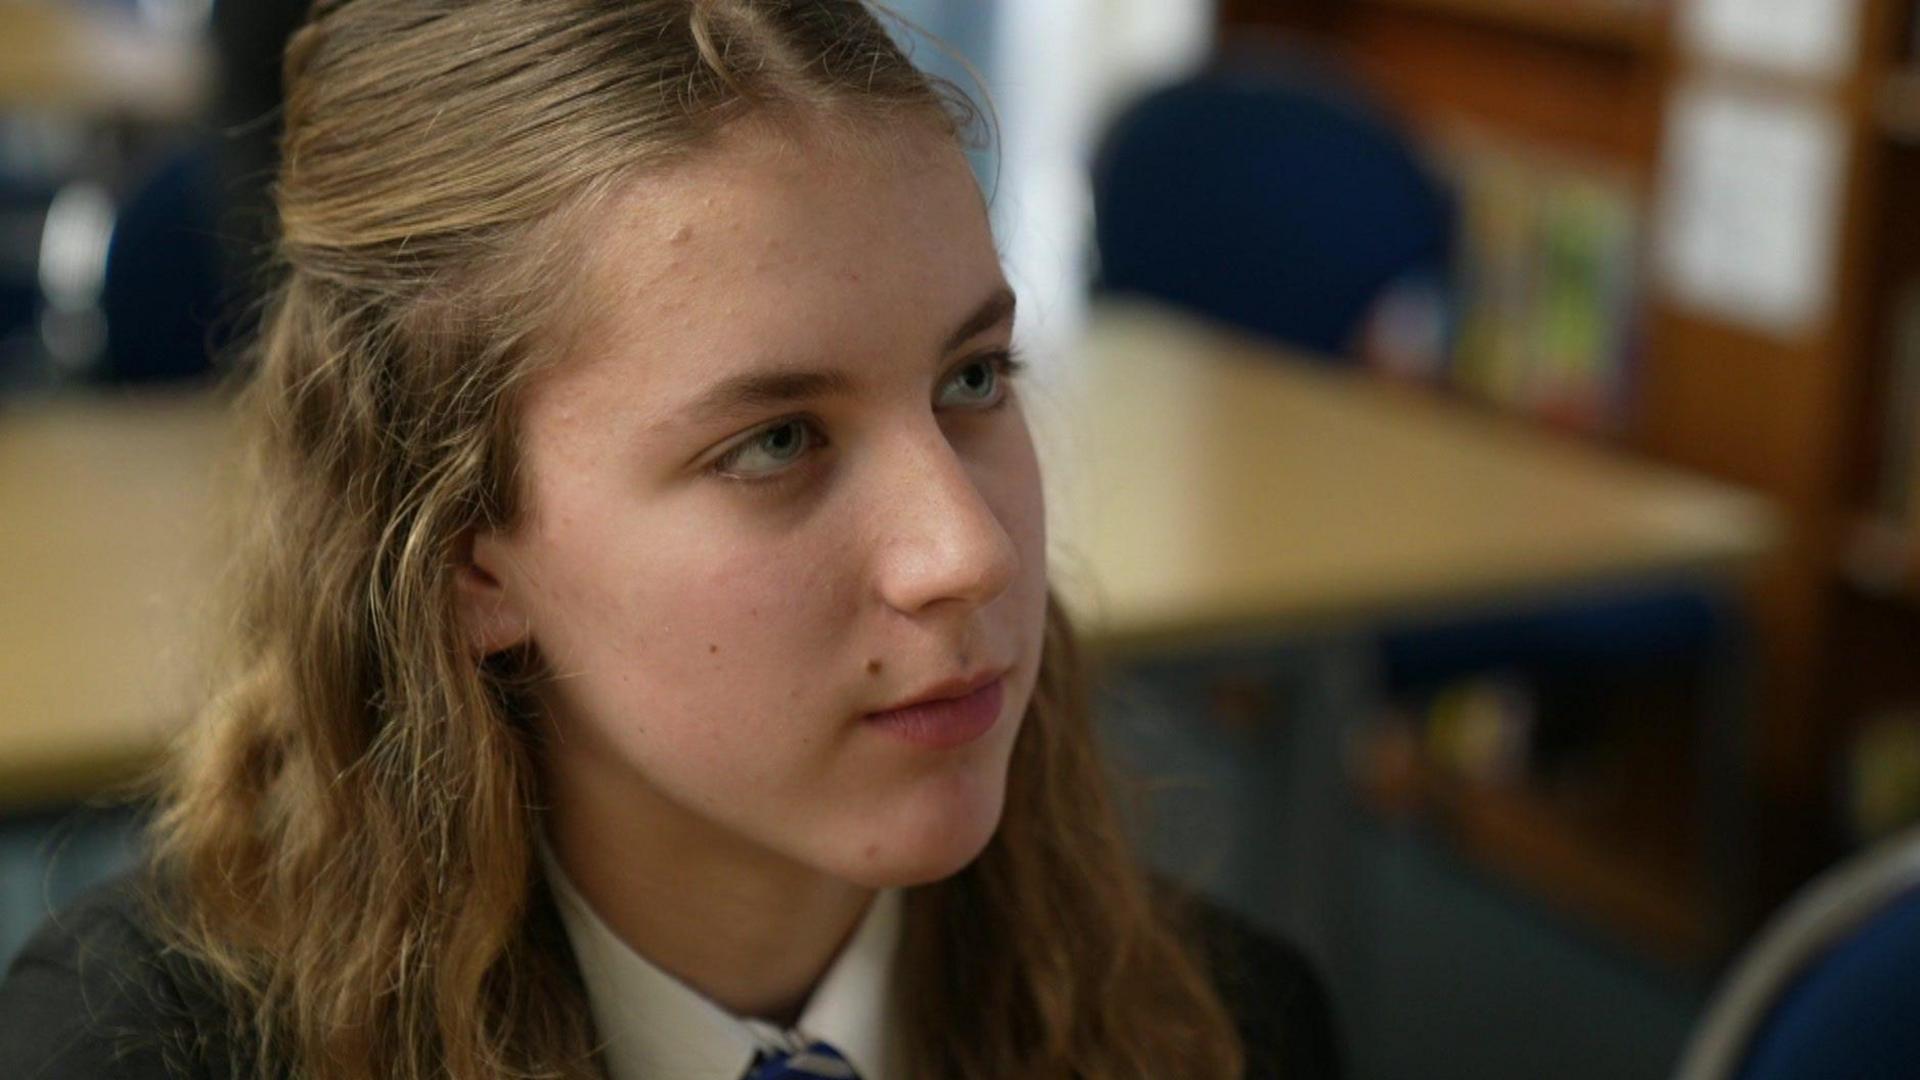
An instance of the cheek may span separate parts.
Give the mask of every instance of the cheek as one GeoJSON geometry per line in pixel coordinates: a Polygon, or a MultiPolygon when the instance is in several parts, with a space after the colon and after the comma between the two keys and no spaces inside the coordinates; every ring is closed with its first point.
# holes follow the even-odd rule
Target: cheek
{"type": "Polygon", "coordinates": [[[1046,555],[1047,539],[1043,485],[1037,454],[1025,419],[1011,428],[995,450],[991,497],[1002,524],[1018,551],[1021,562],[1019,589],[1044,593],[1046,574],[1046,555]]]}
{"type": "Polygon", "coordinates": [[[668,587],[708,632],[708,652],[724,658],[731,653],[740,664],[764,663],[786,655],[810,656],[838,638],[833,629],[847,622],[856,600],[845,533],[802,527],[768,529],[717,539],[710,526],[688,540],[692,555],[680,562],[668,587]]]}
{"type": "Polygon", "coordinates": [[[673,742],[679,752],[738,752],[740,742],[759,745],[807,736],[806,727],[777,722],[793,713],[840,704],[808,699],[834,684],[818,675],[831,669],[827,650],[846,637],[833,629],[853,607],[835,577],[830,551],[813,551],[791,535],[760,540],[716,539],[710,521],[705,529],[654,528],[572,545],[552,558],[535,637],[559,677],[569,684],[561,690],[583,721],[621,733],[620,738],[673,742]]]}

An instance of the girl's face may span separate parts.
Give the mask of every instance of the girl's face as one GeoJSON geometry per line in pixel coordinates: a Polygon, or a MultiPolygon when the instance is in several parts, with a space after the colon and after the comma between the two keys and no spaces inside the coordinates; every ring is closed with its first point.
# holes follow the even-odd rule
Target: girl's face
{"type": "Polygon", "coordinates": [[[529,635],[556,677],[541,692],[553,736],[544,765],[557,813],[581,809],[685,849],[774,859],[869,887],[932,880],[956,872],[981,851],[999,821],[1009,760],[1036,678],[1046,604],[1044,515],[1039,470],[1019,400],[1004,371],[1013,307],[971,172],[950,139],[909,125],[862,149],[744,125],[690,161],[637,182],[598,219],[586,258],[587,316],[566,332],[578,346],[530,389],[521,418],[528,519],[512,533],[478,535],[461,578],[463,618],[480,649],[496,651],[529,635]],[[1004,675],[993,726],[958,746],[918,743],[866,718],[945,682],[986,673],[1004,675]]]}

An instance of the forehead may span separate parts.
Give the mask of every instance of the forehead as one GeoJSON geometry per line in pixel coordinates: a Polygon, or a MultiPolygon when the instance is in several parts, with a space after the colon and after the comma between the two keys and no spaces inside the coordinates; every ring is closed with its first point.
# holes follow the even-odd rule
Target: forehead
{"type": "Polygon", "coordinates": [[[951,139],[922,124],[902,124],[863,142],[844,135],[737,125],[711,146],[666,170],[635,180],[582,223],[588,240],[580,312],[568,365],[662,390],[657,406],[670,406],[673,387],[751,365],[894,355],[940,338],[1003,282],[983,202],[963,154],[951,139]]]}

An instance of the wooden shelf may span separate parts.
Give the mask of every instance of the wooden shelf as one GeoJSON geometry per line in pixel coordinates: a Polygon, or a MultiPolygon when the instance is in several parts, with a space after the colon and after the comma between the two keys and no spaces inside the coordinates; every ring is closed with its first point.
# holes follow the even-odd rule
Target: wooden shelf
{"type": "Polygon", "coordinates": [[[1650,49],[1658,42],[1662,31],[1661,7],[1650,3],[1631,3],[1624,0],[1360,0],[1364,5],[1449,16],[1584,46],[1637,51],[1650,49]]]}
{"type": "Polygon", "coordinates": [[[1664,23],[1653,15],[1597,0],[1552,3],[1541,0],[1354,0],[1338,5],[1328,38],[1365,82],[1404,116],[1436,134],[1461,126],[1496,132],[1545,148],[1624,167],[1636,175],[1649,170],[1658,150],[1661,91],[1659,52],[1664,23]]]}
{"type": "Polygon", "coordinates": [[[1433,831],[1478,866],[1581,922],[1618,935],[1640,950],[1680,970],[1697,971],[1714,962],[1723,948],[1726,922],[1715,909],[1696,830],[1679,821],[1659,835],[1625,825],[1588,821],[1550,794],[1522,786],[1475,782],[1449,775],[1416,757],[1403,740],[1374,738],[1362,753],[1356,785],[1364,803],[1383,818],[1415,823],[1433,831]]]}
{"type": "Polygon", "coordinates": [[[1920,65],[1899,68],[1888,74],[1882,86],[1878,106],[1880,128],[1891,138],[1904,143],[1920,144],[1920,65]]]}
{"type": "Polygon", "coordinates": [[[1853,522],[1841,554],[1841,573],[1853,586],[1870,595],[1896,597],[1920,603],[1920,540],[1909,526],[1870,515],[1862,515],[1853,522]]]}

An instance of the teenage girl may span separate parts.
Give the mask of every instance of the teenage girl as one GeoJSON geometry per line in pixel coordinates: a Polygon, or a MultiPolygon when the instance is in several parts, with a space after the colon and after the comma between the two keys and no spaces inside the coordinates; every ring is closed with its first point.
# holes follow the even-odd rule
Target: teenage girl
{"type": "Polygon", "coordinates": [[[1015,309],[963,151],[976,123],[960,96],[915,69],[860,0],[321,0],[288,48],[277,249],[282,267],[239,404],[252,450],[226,681],[173,760],[141,867],[52,920],[0,988],[0,1074],[7,1077],[654,1078],[1311,1078],[1333,1071],[1327,1005],[1298,956],[1206,906],[1178,905],[1134,863],[1110,805],[1082,697],[1071,629],[1048,589],[1042,491],[1010,346],[1015,309]]]}

